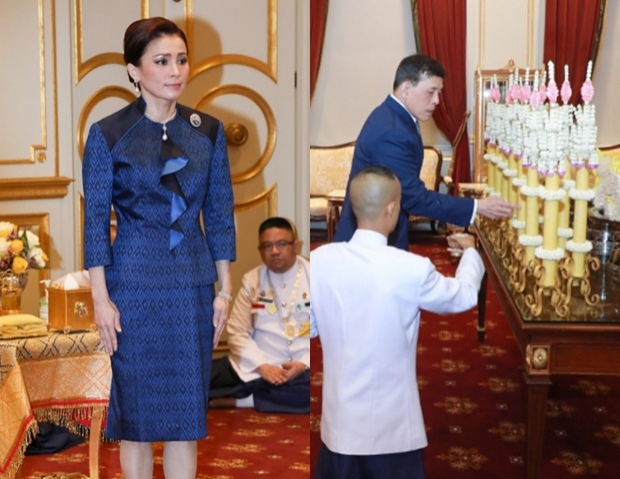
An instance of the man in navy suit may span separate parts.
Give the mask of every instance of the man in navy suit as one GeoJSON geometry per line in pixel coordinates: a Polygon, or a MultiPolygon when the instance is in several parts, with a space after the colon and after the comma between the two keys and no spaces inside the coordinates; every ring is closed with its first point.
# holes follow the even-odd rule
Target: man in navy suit
{"type": "MultiPolygon", "coordinates": [[[[439,101],[439,95],[443,87],[444,67],[432,58],[418,54],[404,58],[397,68],[392,93],[368,117],[357,139],[349,180],[365,166],[384,166],[394,171],[402,186],[401,210],[396,227],[387,240],[389,244],[408,251],[408,216],[414,214],[461,226],[467,226],[473,222],[476,213],[493,219],[510,216],[517,206],[494,196],[479,200],[451,196],[428,190],[419,178],[424,155],[423,146],[418,123],[430,119],[439,101]]],[[[334,241],[349,241],[356,228],[356,221],[352,210],[347,187],[347,192],[334,241]]]]}

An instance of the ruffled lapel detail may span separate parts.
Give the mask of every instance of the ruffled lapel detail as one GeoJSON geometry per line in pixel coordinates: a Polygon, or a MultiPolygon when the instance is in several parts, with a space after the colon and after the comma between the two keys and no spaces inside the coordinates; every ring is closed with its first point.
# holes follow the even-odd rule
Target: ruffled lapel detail
{"type": "Polygon", "coordinates": [[[162,141],[161,157],[164,165],[160,175],[160,183],[168,190],[172,193],[170,221],[170,229],[169,250],[171,251],[184,239],[184,233],[179,221],[180,218],[187,209],[187,200],[185,195],[178,180],[177,173],[187,165],[188,159],[180,148],[169,137],[166,141],[162,141]]]}

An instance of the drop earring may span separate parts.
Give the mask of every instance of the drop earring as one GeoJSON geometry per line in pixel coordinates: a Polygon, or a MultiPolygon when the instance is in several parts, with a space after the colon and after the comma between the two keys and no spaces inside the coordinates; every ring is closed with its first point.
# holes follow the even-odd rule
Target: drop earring
{"type": "Polygon", "coordinates": [[[136,94],[138,95],[140,94],[139,81],[135,80],[134,81],[134,85],[136,94]]]}

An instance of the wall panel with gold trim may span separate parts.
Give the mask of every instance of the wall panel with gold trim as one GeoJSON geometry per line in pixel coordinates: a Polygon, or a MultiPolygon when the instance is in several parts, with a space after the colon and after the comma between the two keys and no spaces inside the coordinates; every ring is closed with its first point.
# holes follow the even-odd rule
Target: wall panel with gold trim
{"type": "Polygon", "coordinates": [[[55,53],[57,49],[55,0],[39,0],[27,2],[3,2],[3,14],[0,18],[0,29],[3,38],[10,39],[0,51],[0,62],[4,66],[0,81],[0,129],[3,133],[0,145],[0,201],[40,198],[57,198],[67,195],[70,179],[60,175],[57,66],[55,53]]]}

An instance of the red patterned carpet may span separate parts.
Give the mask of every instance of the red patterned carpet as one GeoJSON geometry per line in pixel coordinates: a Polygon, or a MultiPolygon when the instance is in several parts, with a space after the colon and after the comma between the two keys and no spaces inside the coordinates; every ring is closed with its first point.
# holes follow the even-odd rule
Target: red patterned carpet
{"type": "MultiPolygon", "coordinates": [[[[262,414],[249,409],[219,409],[210,411],[208,417],[209,437],[199,442],[198,470],[197,479],[243,479],[261,477],[296,479],[307,479],[309,475],[309,459],[310,455],[308,415],[262,414]]],[[[23,479],[40,479],[43,475],[55,472],[80,472],[88,476],[88,443],[83,444],[53,455],[37,456],[26,456],[23,467],[23,479]]],[[[100,457],[100,479],[118,479],[122,477],[119,463],[118,444],[106,443],[101,446],[100,457]]],[[[153,479],[163,479],[162,457],[163,445],[157,443],[154,447],[156,464],[153,479]]]]}
{"type": "MultiPolygon", "coordinates": [[[[524,382],[521,374],[523,361],[493,289],[490,285],[487,300],[487,340],[481,344],[476,339],[476,311],[443,317],[423,312],[418,349],[418,378],[429,443],[424,456],[428,479],[523,479],[525,475],[524,461],[525,393],[524,382]]],[[[548,402],[541,479],[570,479],[581,478],[620,479],[620,377],[555,377],[548,402]]],[[[315,464],[320,442],[319,436],[322,359],[319,340],[312,340],[311,427],[311,466],[315,464]]],[[[452,276],[456,268],[450,261],[442,239],[416,244],[413,251],[430,257],[441,272],[452,276]]]]}

